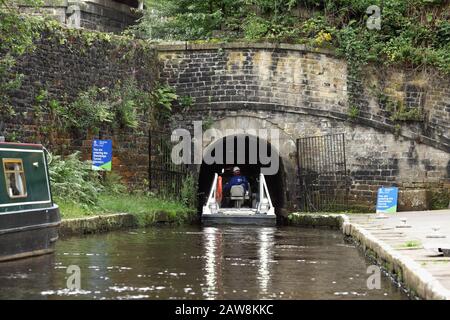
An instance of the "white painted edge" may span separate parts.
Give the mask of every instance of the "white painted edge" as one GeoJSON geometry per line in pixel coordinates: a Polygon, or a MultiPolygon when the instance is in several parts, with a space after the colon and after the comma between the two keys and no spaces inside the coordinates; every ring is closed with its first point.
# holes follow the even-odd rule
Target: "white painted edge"
{"type": "Polygon", "coordinates": [[[52,198],[50,187],[50,176],[48,170],[48,165],[46,156],[44,152],[42,154],[42,159],[44,166],[46,178],[48,199],[51,203],[53,199],[52,198]]]}
{"type": "Polygon", "coordinates": [[[17,152],[22,152],[39,153],[44,153],[44,151],[42,150],[25,149],[20,149],[8,148],[0,148],[0,151],[17,152]]]}
{"type": "MultiPolygon", "coordinates": [[[[44,201],[38,201],[24,202],[16,203],[4,204],[0,204],[0,207],[8,207],[24,205],[44,204],[51,203],[51,200],[48,200],[44,201]]],[[[40,208],[40,210],[45,209],[47,208],[40,208]]],[[[0,213],[0,214],[4,214],[5,213],[0,213]]],[[[22,211],[24,210],[19,210],[22,211]]],[[[9,212],[4,212],[7,213],[9,212]]]]}
{"type": "Polygon", "coordinates": [[[59,208],[60,207],[56,204],[52,204],[54,205],[52,207],[40,208],[30,209],[20,210],[4,212],[0,213],[0,215],[4,215],[13,214],[19,213],[24,211],[31,212],[39,211],[48,210],[59,208]]]}

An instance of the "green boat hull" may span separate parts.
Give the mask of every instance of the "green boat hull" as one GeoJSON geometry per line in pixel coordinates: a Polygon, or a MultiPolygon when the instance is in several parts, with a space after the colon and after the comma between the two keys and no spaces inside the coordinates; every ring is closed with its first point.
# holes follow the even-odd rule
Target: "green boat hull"
{"type": "Polygon", "coordinates": [[[58,238],[58,229],[61,221],[59,209],[56,204],[49,208],[11,212],[0,214],[0,261],[5,261],[51,253],[53,252],[55,243],[58,238]]]}

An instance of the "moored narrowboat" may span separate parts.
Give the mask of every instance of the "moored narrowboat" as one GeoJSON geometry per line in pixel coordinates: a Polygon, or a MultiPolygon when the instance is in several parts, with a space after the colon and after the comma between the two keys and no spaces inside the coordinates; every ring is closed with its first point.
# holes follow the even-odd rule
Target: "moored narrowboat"
{"type": "Polygon", "coordinates": [[[34,144],[10,143],[0,142],[0,261],[10,260],[49,253],[53,252],[55,243],[58,238],[58,229],[60,222],[59,208],[52,199],[46,151],[42,145],[34,144]]]}

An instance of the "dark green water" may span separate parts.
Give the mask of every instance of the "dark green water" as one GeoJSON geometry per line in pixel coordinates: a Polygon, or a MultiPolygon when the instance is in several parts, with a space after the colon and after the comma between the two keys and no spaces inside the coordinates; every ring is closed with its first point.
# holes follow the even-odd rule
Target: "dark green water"
{"type": "Polygon", "coordinates": [[[0,264],[0,299],[7,299],[408,299],[386,276],[381,276],[381,289],[368,290],[366,282],[368,263],[356,247],[344,241],[342,234],[336,231],[284,227],[280,228],[246,227],[197,227],[172,228],[166,227],[119,232],[60,240],[55,254],[0,264]],[[79,266],[81,273],[81,287],[79,291],[67,290],[67,268],[70,264],[79,266]]]}

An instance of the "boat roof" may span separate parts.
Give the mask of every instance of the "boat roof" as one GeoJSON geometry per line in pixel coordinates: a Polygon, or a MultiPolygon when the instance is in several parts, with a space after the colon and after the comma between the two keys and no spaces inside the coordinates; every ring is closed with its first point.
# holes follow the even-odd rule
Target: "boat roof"
{"type": "Polygon", "coordinates": [[[43,149],[43,145],[41,144],[23,143],[7,142],[0,142],[0,148],[15,149],[37,149],[41,150],[43,149]]]}

